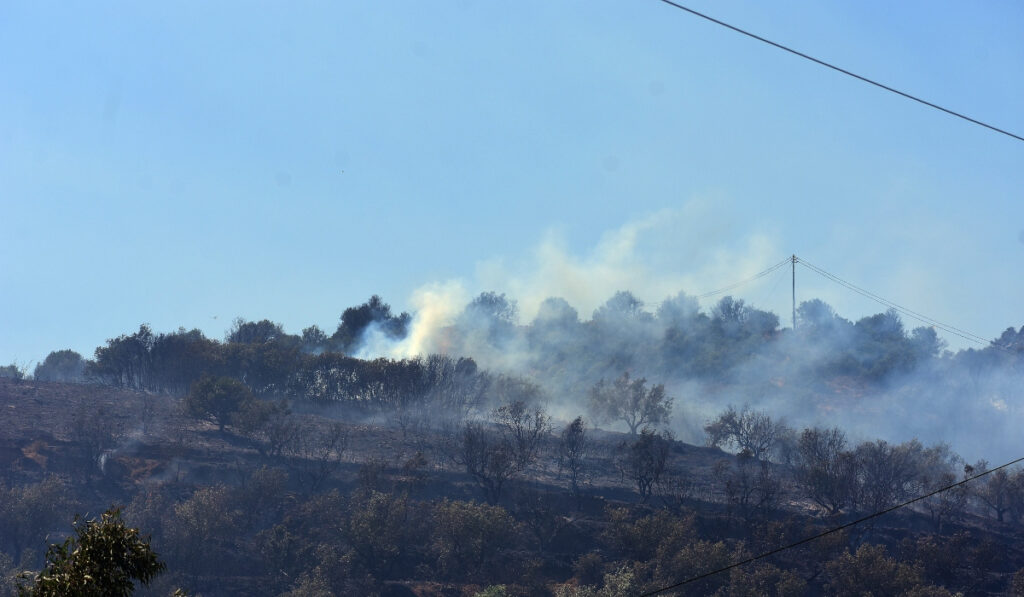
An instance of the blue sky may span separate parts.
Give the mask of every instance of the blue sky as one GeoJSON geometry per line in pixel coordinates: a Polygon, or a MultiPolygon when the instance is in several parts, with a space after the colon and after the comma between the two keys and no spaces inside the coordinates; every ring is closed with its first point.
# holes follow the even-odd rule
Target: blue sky
{"type": "MultiPolygon", "coordinates": [[[[0,195],[4,235],[0,300],[0,363],[39,361],[52,349],[71,347],[87,355],[105,339],[149,323],[158,331],[197,326],[218,339],[235,316],[275,319],[294,333],[315,322],[330,332],[342,310],[378,292],[398,308],[412,308],[415,289],[454,279],[470,294],[488,289],[545,291],[545,246],[594,275],[593,292],[610,294],[624,277],[599,278],[611,243],[639,221],[642,238],[610,266],[644,273],[635,290],[653,305],[670,279],[695,294],[744,277],[793,253],[908,307],[988,337],[1024,322],[1024,145],[800,60],[656,2],[545,1],[504,3],[463,0],[437,3],[236,2],[108,3],[0,3],[0,195]]],[[[699,2],[691,7],[1021,135],[1024,129],[1024,5],[1010,0],[967,5],[950,2],[699,2]]],[[[851,319],[882,309],[803,273],[799,283],[802,297],[822,296],[851,319]]],[[[774,278],[735,293],[784,315],[788,308],[788,280],[774,278]]]]}

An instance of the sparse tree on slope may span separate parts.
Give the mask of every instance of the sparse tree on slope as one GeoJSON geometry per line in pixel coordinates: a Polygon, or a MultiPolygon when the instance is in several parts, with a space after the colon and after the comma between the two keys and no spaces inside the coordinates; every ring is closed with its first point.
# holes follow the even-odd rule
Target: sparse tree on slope
{"type": "Polygon", "coordinates": [[[232,422],[232,418],[243,409],[245,405],[254,399],[251,393],[244,383],[232,378],[204,376],[192,386],[190,393],[185,397],[185,407],[190,414],[198,418],[206,418],[218,425],[219,430],[223,431],[226,425],[232,422]]]}
{"type": "Polygon", "coordinates": [[[621,421],[626,423],[630,430],[630,434],[635,436],[638,429],[647,426],[655,426],[669,422],[673,399],[667,396],[663,383],[647,388],[647,380],[643,378],[632,379],[627,371],[611,384],[602,380],[591,389],[589,399],[589,407],[596,419],[603,422],[621,421]]]}

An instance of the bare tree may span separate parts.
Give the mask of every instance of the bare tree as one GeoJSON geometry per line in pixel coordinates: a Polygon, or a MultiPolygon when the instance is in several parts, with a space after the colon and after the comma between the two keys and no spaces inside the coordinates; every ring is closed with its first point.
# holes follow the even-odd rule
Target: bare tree
{"type": "Polygon", "coordinates": [[[665,507],[678,512],[682,512],[686,504],[695,494],[697,489],[693,480],[676,471],[669,470],[664,473],[656,485],[658,496],[665,507]]]}
{"type": "Polygon", "coordinates": [[[453,446],[452,459],[464,468],[482,490],[487,501],[492,504],[497,504],[500,499],[504,484],[519,471],[515,454],[507,442],[483,423],[476,421],[469,421],[462,427],[460,436],[453,446]]]}
{"type": "Polygon", "coordinates": [[[89,463],[79,472],[85,472],[96,467],[102,472],[109,452],[116,448],[125,435],[123,421],[103,406],[97,407],[82,406],[75,411],[67,428],[68,435],[84,463],[89,463]]]}
{"type": "Polygon", "coordinates": [[[342,425],[338,423],[332,423],[322,427],[310,425],[300,430],[298,434],[298,440],[291,445],[289,450],[295,458],[295,465],[299,480],[311,493],[316,492],[340,465],[342,457],[347,447],[347,436],[342,425]]]}
{"type": "MultiPolygon", "coordinates": [[[[1003,522],[1006,514],[1012,511],[1021,491],[1020,482],[1020,474],[1009,474],[1006,469],[1000,469],[986,476],[985,482],[976,489],[975,494],[982,505],[993,513],[999,522],[1003,522]]],[[[988,471],[988,462],[980,461],[973,468],[972,473],[976,475],[988,471]]]]}
{"type": "Polygon", "coordinates": [[[859,505],[866,510],[876,511],[886,508],[910,497],[920,491],[919,459],[920,445],[917,441],[898,445],[891,445],[881,439],[874,442],[864,442],[857,447],[854,453],[857,463],[858,488],[857,492],[859,505]]]}
{"type": "Polygon", "coordinates": [[[661,478],[666,469],[668,456],[672,439],[668,433],[660,434],[646,427],[634,440],[621,442],[616,449],[615,463],[622,476],[633,482],[636,486],[642,503],[646,502],[652,493],[652,488],[661,478]]]}
{"type": "Polygon", "coordinates": [[[491,412],[491,419],[497,426],[514,456],[518,469],[523,470],[535,461],[542,443],[550,431],[550,418],[542,407],[529,407],[522,401],[515,401],[508,404],[503,405],[491,412]]]}
{"type": "MultiPolygon", "coordinates": [[[[935,532],[942,532],[946,521],[962,518],[968,503],[969,489],[967,485],[960,485],[939,493],[924,500],[923,505],[935,527],[935,532]]],[[[957,480],[957,476],[950,472],[946,472],[935,477],[932,485],[927,489],[936,489],[953,485],[957,480]]]]}
{"type": "Polygon", "coordinates": [[[586,425],[582,417],[577,417],[563,429],[560,435],[558,447],[558,460],[560,468],[567,473],[570,485],[570,490],[577,503],[577,508],[580,507],[581,490],[580,483],[583,479],[586,472],[585,460],[589,453],[590,447],[590,440],[587,433],[586,425]]]}
{"type": "Polygon", "coordinates": [[[727,502],[731,510],[747,521],[760,520],[777,508],[780,496],[781,485],[770,463],[756,460],[752,454],[744,450],[736,456],[735,462],[723,460],[716,464],[714,471],[715,476],[722,485],[727,502]]]}
{"type": "Polygon", "coordinates": [[[802,432],[798,441],[795,472],[797,482],[807,497],[832,514],[836,514],[853,502],[856,492],[856,462],[852,454],[846,450],[846,436],[839,428],[826,429],[810,428],[802,432]]]}
{"type": "Polygon", "coordinates": [[[747,451],[757,460],[765,460],[788,429],[782,422],[772,420],[765,412],[749,410],[748,406],[737,412],[734,406],[730,406],[718,418],[704,426],[707,437],[707,444],[712,447],[729,447],[738,451],[747,451]]]}

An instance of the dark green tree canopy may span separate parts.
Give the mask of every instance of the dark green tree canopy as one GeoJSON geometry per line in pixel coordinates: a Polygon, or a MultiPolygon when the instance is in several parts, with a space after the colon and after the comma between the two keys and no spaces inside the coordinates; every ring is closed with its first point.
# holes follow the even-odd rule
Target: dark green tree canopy
{"type": "Polygon", "coordinates": [[[242,318],[235,318],[232,327],[227,334],[226,340],[230,343],[255,344],[261,344],[275,341],[286,336],[282,325],[266,319],[256,322],[249,322],[242,318]]]}
{"type": "Polygon", "coordinates": [[[222,432],[226,425],[232,422],[232,418],[241,411],[246,404],[254,400],[251,392],[245,384],[233,378],[205,376],[195,382],[185,400],[185,406],[188,412],[195,417],[209,419],[217,425],[222,432]]]}
{"type": "Polygon", "coordinates": [[[80,354],[70,349],[51,351],[44,361],[36,366],[33,374],[33,378],[40,381],[67,382],[79,382],[84,378],[85,362],[80,354]]]}
{"type": "Polygon", "coordinates": [[[151,548],[147,539],[141,537],[137,529],[130,528],[122,521],[120,509],[112,509],[103,513],[99,520],[93,519],[81,524],[76,519],[73,535],[60,544],[51,545],[47,553],[45,566],[34,578],[30,585],[18,587],[21,597],[91,597],[128,596],[134,592],[136,582],[146,585],[166,568],[151,548]]]}

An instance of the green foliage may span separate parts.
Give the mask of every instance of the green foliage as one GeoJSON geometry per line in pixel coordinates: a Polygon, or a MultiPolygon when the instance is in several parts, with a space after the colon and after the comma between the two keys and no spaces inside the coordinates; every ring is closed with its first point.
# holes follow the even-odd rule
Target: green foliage
{"type": "Polygon", "coordinates": [[[346,527],[346,536],[360,565],[378,578],[388,578],[403,559],[417,537],[417,531],[411,511],[412,507],[407,497],[373,491],[355,497],[350,506],[350,513],[346,527]]]}
{"type": "Polygon", "coordinates": [[[259,344],[273,342],[285,336],[285,333],[281,325],[265,319],[258,322],[248,322],[244,319],[239,317],[234,320],[231,328],[226,335],[226,341],[230,343],[251,344],[259,344]]]}
{"type": "Polygon", "coordinates": [[[196,490],[191,497],[174,506],[172,521],[165,529],[169,547],[175,562],[179,563],[186,571],[194,574],[207,573],[220,567],[237,551],[234,543],[239,535],[238,529],[243,517],[231,492],[227,487],[219,485],[196,490]]]}
{"type": "Polygon", "coordinates": [[[226,377],[218,377],[204,376],[198,381],[194,383],[184,402],[185,408],[189,414],[198,418],[208,419],[218,425],[219,430],[223,431],[227,424],[254,399],[247,386],[238,380],[226,377]]]}
{"type": "Polygon", "coordinates": [[[795,573],[782,570],[770,564],[759,563],[735,568],[730,572],[728,585],[721,588],[715,593],[716,597],[759,597],[769,595],[777,597],[800,597],[806,594],[807,582],[795,573]]]}
{"type": "Polygon", "coordinates": [[[1024,597],[1024,567],[1023,569],[1018,570],[1013,574],[1010,585],[1010,594],[1014,597],[1024,597]]]}
{"type": "Polygon", "coordinates": [[[634,573],[629,567],[625,566],[617,571],[604,576],[602,586],[583,586],[561,585],[555,588],[554,597],[636,597],[642,593],[642,587],[636,582],[634,573]]]}
{"type": "Polygon", "coordinates": [[[84,379],[85,363],[80,354],[70,349],[51,352],[42,363],[37,364],[33,373],[33,378],[38,381],[63,382],[78,382],[84,379]]]}
{"type": "Polygon", "coordinates": [[[20,366],[16,363],[5,366],[0,366],[0,378],[9,378],[16,382],[20,382],[26,378],[26,371],[24,367],[20,366]]]}
{"type": "Polygon", "coordinates": [[[119,508],[104,512],[99,520],[91,519],[82,526],[76,518],[73,535],[60,544],[51,545],[47,552],[45,568],[36,575],[31,585],[19,587],[19,595],[38,597],[61,597],[66,596],[87,597],[126,596],[134,592],[136,582],[146,585],[165,568],[147,541],[140,536],[138,529],[130,528],[122,521],[119,508]]]}
{"type": "Polygon", "coordinates": [[[854,553],[847,552],[831,562],[825,567],[830,580],[827,586],[829,594],[839,597],[861,597],[865,595],[901,595],[905,594],[926,595],[950,594],[939,587],[930,587],[924,581],[921,567],[899,562],[887,556],[885,546],[864,544],[854,553]]]}
{"type": "Polygon", "coordinates": [[[28,547],[56,525],[74,505],[68,494],[68,488],[57,476],[48,476],[39,483],[14,487],[8,490],[0,489],[0,548],[10,552],[16,564],[20,563],[28,547]]]}
{"type": "Polygon", "coordinates": [[[514,522],[502,507],[466,502],[445,500],[434,506],[434,542],[432,548],[442,572],[449,577],[464,577],[475,579],[494,571],[498,553],[505,547],[510,547],[514,538],[514,522]]]}
{"type": "Polygon", "coordinates": [[[602,380],[590,389],[588,405],[596,420],[604,422],[622,421],[626,423],[632,435],[636,435],[638,429],[645,426],[657,426],[668,422],[672,408],[673,398],[666,396],[664,385],[660,384],[648,388],[646,379],[640,378],[632,379],[627,371],[623,375],[610,384],[602,380]]]}

